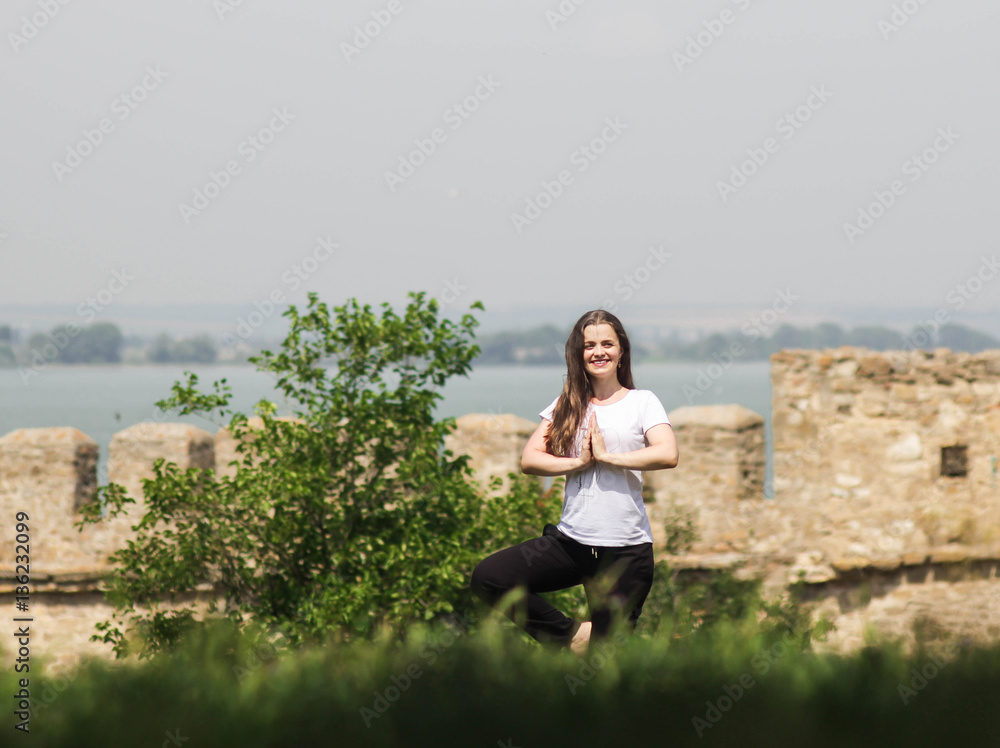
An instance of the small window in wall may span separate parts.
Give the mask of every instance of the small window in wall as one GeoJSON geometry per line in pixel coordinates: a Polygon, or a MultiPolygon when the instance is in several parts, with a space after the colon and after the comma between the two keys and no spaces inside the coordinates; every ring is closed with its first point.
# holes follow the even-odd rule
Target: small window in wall
{"type": "Polygon", "coordinates": [[[941,448],[941,464],[940,473],[943,476],[954,477],[966,477],[968,470],[967,445],[955,445],[941,448]]]}

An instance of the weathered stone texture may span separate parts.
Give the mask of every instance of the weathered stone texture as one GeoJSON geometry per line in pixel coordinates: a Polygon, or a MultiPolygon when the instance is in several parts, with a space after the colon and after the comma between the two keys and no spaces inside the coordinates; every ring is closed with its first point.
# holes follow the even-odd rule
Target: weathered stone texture
{"type": "Polygon", "coordinates": [[[884,574],[866,574],[863,581],[842,584],[817,597],[814,618],[825,615],[835,621],[836,629],[829,634],[827,641],[816,646],[821,651],[852,652],[865,645],[867,637],[873,634],[878,638],[901,640],[909,649],[916,645],[918,638],[930,643],[948,641],[959,643],[986,644],[1000,640],[1000,580],[996,579],[996,562],[992,561],[970,574],[968,567],[919,565],[884,574]]]}
{"type": "MultiPolygon", "coordinates": [[[[41,667],[48,673],[56,673],[71,677],[74,669],[83,657],[112,658],[113,653],[109,644],[90,641],[90,637],[96,633],[95,624],[109,620],[112,611],[96,586],[97,577],[90,577],[80,590],[51,590],[41,593],[33,593],[31,597],[32,608],[29,614],[35,619],[31,624],[31,667],[33,671],[41,667]]],[[[174,607],[192,604],[198,614],[206,614],[212,595],[209,591],[184,596],[175,603],[174,607]]],[[[10,593],[0,593],[0,604],[9,610],[14,606],[15,596],[10,593]]],[[[171,603],[163,603],[160,608],[172,608],[171,603]]]]}
{"type": "Polygon", "coordinates": [[[539,424],[511,414],[486,414],[474,413],[461,416],[456,419],[456,430],[445,438],[445,447],[456,456],[464,454],[471,456],[469,463],[481,485],[487,487],[493,477],[501,477],[501,487],[493,495],[502,494],[509,487],[508,472],[520,473],[520,459],[526,443],[539,424]]]}
{"type": "MultiPolygon", "coordinates": [[[[123,485],[137,504],[129,506],[128,514],[79,529],[74,526],[82,517],[80,510],[85,504],[96,500],[97,474],[97,444],[88,436],[74,428],[25,429],[14,431],[0,439],[0,505],[12,516],[21,510],[29,514],[31,576],[74,573],[106,567],[106,556],[123,546],[132,535],[131,526],[142,513],[142,478],[153,477],[152,464],[160,456],[181,466],[213,467],[214,463],[211,434],[184,424],[142,423],[115,434],[110,445],[108,481],[123,485]]],[[[0,531],[0,540],[8,549],[13,547],[14,525],[8,522],[0,531]]],[[[13,574],[14,568],[5,555],[0,573],[13,574]]]]}
{"type": "Polygon", "coordinates": [[[749,550],[751,525],[754,517],[765,507],[762,502],[765,465],[764,421],[761,416],[739,405],[681,407],[668,414],[678,444],[679,468],[644,473],[644,486],[650,494],[646,506],[656,543],[662,543],[665,537],[664,521],[677,516],[693,517],[700,537],[690,551],[694,554],[749,550]]]}
{"type": "Polygon", "coordinates": [[[3,548],[4,567],[13,569],[15,538],[15,515],[20,511],[27,515],[31,571],[44,573],[68,566],[73,567],[91,564],[91,554],[73,525],[80,507],[93,499],[97,484],[96,469],[98,446],[93,439],[73,427],[16,430],[0,438],[0,505],[3,509],[3,520],[0,524],[0,542],[3,548]]]}
{"type": "Polygon", "coordinates": [[[1000,352],[956,353],[947,350],[876,353],[862,349],[843,348],[825,351],[784,351],[772,358],[775,499],[796,519],[797,529],[815,528],[821,536],[790,538],[798,550],[822,549],[828,560],[853,555],[876,560],[951,542],[972,548],[1000,548],[1000,489],[995,464],[1000,452],[1000,374],[1000,352]],[[943,449],[955,446],[966,446],[967,474],[942,475],[943,449]],[[839,377],[854,367],[853,387],[839,377]]]}

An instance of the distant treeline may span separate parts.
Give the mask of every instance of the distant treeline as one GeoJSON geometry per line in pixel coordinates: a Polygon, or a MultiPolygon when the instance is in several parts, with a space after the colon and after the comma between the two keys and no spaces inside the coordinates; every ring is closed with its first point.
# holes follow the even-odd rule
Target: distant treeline
{"type": "MultiPolygon", "coordinates": [[[[798,327],[783,323],[769,338],[734,330],[728,333],[714,333],[693,341],[684,341],[674,337],[654,342],[633,340],[633,361],[638,362],[668,361],[701,362],[738,348],[740,360],[765,360],[779,350],[787,348],[817,349],[850,346],[881,350],[949,348],[956,351],[977,352],[988,349],[1000,348],[1000,340],[979,331],[953,323],[946,324],[934,331],[918,325],[907,335],[883,326],[862,326],[846,329],[835,323],[821,323],[811,327],[798,327]]],[[[481,336],[476,341],[482,351],[475,364],[516,364],[539,365],[563,363],[566,332],[550,324],[522,332],[507,332],[481,336]]]]}
{"type": "Polygon", "coordinates": [[[124,362],[126,348],[130,353],[128,360],[133,363],[213,363],[217,357],[216,347],[208,335],[203,334],[190,338],[176,340],[163,333],[151,344],[139,338],[126,339],[119,327],[114,323],[102,322],[84,326],[68,323],[55,326],[48,333],[35,333],[26,341],[19,341],[15,332],[9,325],[0,325],[0,368],[20,366],[39,368],[50,363],[67,364],[112,364],[124,362]]]}
{"type": "MultiPolygon", "coordinates": [[[[657,341],[632,340],[634,362],[703,362],[736,350],[741,361],[766,360],[772,353],[785,348],[819,349],[852,346],[880,350],[948,348],[957,351],[976,352],[1000,347],[1000,340],[965,326],[949,323],[934,331],[918,326],[907,335],[883,326],[860,326],[848,329],[827,321],[808,328],[783,324],[768,338],[752,330],[750,335],[737,330],[726,333],[714,333],[692,341],[680,340],[676,335],[657,341]]],[[[0,325],[0,368],[43,363],[119,363],[125,360],[131,363],[214,363],[218,357],[217,346],[207,334],[178,339],[162,333],[151,343],[138,338],[125,338],[116,324],[104,322],[84,327],[67,324],[56,326],[48,333],[36,333],[20,345],[10,325],[0,325]]],[[[479,336],[475,339],[482,351],[473,365],[546,365],[563,363],[566,331],[548,324],[530,330],[479,336]]]]}
{"type": "Polygon", "coordinates": [[[166,334],[161,334],[147,351],[146,356],[150,362],[159,363],[214,363],[217,357],[217,349],[207,333],[190,338],[175,340],[166,334]]]}

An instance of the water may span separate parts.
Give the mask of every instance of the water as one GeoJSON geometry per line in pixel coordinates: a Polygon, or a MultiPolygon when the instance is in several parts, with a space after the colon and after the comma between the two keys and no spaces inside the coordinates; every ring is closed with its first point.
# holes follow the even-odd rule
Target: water
{"type": "MultiPolygon", "coordinates": [[[[100,449],[99,473],[103,475],[112,434],[143,421],[187,422],[213,432],[225,424],[216,412],[212,421],[199,416],[158,415],[155,402],[170,397],[173,383],[185,381],[183,371],[192,371],[199,376],[198,390],[213,393],[212,382],[225,378],[233,393],[231,408],[249,414],[260,399],[275,400],[282,414],[290,412],[273,386],[273,379],[249,366],[217,365],[178,365],[48,367],[24,384],[17,370],[0,370],[0,436],[18,428],[73,426],[96,440],[100,449]]],[[[654,391],[668,412],[680,406],[738,403],[764,416],[767,447],[767,485],[771,485],[770,386],[770,364],[763,361],[738,363],[711,381],[707,376],[708,364],[667,363],[635,365],[632,372],[636,387],[654,391]],[[699,373],[702,385],[711,382],[704,392],[698,392],[699,373]]],[[[445,386],[436,413],[439,418],[476,412],[494,414],[511,413],[539,423],[538,413],[560,393],[566,366],[484,366],[473,369],[469,376],[452,378],[445,386]]],[[[713,365],[711,374],[720,373],[713,365]]]]}

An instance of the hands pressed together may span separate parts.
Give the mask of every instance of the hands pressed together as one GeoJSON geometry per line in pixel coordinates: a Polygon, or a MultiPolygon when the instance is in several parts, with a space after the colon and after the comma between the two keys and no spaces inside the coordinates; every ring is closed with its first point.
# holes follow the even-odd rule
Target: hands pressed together
{"type": "Polygon", "coordinates": [[[580,458],[586,466],[593,462],[603,462],[608,452],[600,429],[597,424],[596,418],[596,414],[591,413],[588,422],[581,450],[580,458]]]}

